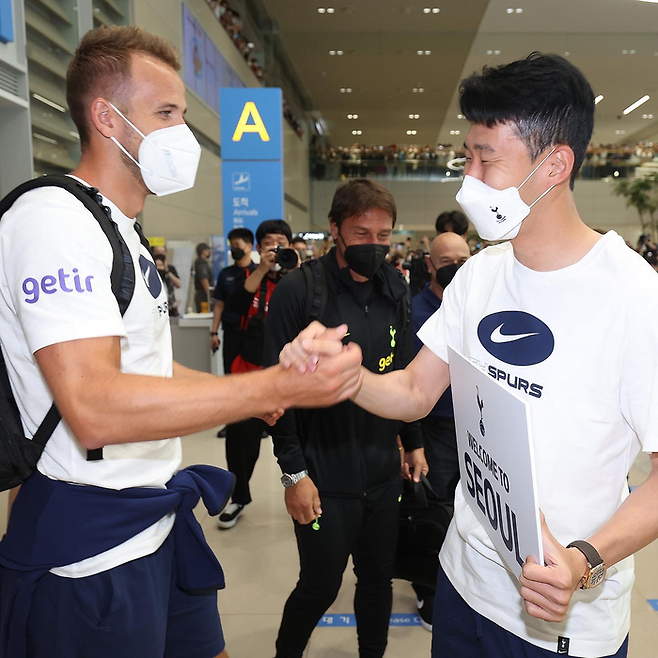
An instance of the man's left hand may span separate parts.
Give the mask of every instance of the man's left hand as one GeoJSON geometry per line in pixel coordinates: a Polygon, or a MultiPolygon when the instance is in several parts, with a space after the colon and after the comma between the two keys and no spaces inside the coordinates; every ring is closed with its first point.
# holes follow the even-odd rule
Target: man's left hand
{"type": "Polygon", "coordinates": [[[532,616],[549,622],[562,622],[565,618],[574,592],[579,586],[587,568],[587,563],[583,554],[576,548],[567,549],[558,542],[550,531],[542,512],[541,517],[545,566],[541,566],[530,555],[525,562],[520,580],[522,586],[521,594],[525,601],[526,611],[532,616]]]}
{"type": "Polygon", "coordinates": [[[405,451],[402,466],[402,476],[409,481],[420,482],[421,473],[426,475],[429,471],[429,467],[425,457],[424,448],[418,448],[411,451],[405,451]]]}

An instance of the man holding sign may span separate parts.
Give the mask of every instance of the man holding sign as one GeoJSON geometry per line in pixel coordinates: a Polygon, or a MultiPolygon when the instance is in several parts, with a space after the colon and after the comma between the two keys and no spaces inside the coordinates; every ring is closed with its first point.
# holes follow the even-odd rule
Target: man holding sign
{"type": "MultiPolygon", "coordinates": [[[[658,280],[653,270],[612,231],[602,236],[585,226],[576,209],[572,188],[593,130],[594,94],[581,72],[560,56],[532,54],[527,58],[471,76],[461,84],[461,112],[472,123],[466,139],[466,175],[457,199],[483,239],[506,242],[489,247],[466,262],[445,292],[443,304],[418,333],[425,346],[406,370],[379,376],[367,372],[356,402],[374,414],[407,420],[425,416],[450,382],[448,344],[455,348],[492,378],[527,401],[532,430],[538,501],[542,512],[543,564],[527,556],[519,579],[511,572],[458,486],[454,520],[443,547],[434,618],[433,657],[531,657],[565,655],[592,658],[627,656],[633,565],[632,554],[658,537],[658,304],[658,280]],[[639,450],[651,453],[652,470],[647,480],[629,496],[626,476],[639,450]]],[[[316,324],[281,353],[284,365],[306,363],[309,355],[340,350],[316,324]]],[[[472,467],[486,468],[474,455],[472,467]]]]}

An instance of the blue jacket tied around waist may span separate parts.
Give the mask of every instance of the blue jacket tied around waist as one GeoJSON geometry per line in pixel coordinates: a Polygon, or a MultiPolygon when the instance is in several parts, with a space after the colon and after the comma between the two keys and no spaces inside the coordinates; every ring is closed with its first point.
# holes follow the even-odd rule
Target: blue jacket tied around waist
{"type": "Polygon", "coordinates": [[[50,479],[37,471],[23,485],[13,506],[6,536],[0,543],[1,586],[0,605],[0,657],[20,658],[26,655],[26,633],[32,595],[38,580],[51,569],[82,561],[116,547],[151,526],[172,511],[177,511],[173,530],[178,588],[190,593],[221,589],[225,586],[224,574],[220,564],[205,539],[202,529],[192,512],[201,498],[210,515],[217,515],[229,500],[234,484],[234,476],[228,472],[208,465],[197,465],[178,471],[164,488],[134,488],[115,490],[92,486],[80,486],[50,479]]]}

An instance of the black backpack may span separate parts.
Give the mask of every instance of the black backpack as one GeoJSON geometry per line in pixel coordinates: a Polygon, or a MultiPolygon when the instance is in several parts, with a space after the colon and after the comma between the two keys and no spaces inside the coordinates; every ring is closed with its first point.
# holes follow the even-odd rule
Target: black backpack
{"type": "Polygon", "coordinates": [[[435,492],[426,476],[423,474],[419,483],[403,480],[403,492],[400,503],[399,537],[395,560],[394,577],[433,588],[436,583],[439,563],[438,556],[454,511],[454,501],[440,498],[435,492]]]}
{"type": "MultiPolygon", "coordinates": [[[[61,420],[61,415],[54,402],[31,440],[25,437],[18,408],[11,388],[3,352],[0,348],[0,492],[15,487],[27,479],[34,471],[46,443],[61,420]]],[[[79,200],[95,218],[110,243],[113,253],[113,261],[111,275],[111,287],[123,317],[133,297],[135,282],[135,270],[132,258],[115,222],[111,218],[110,208],[102,204],[102,198],[97,188],[88,187],[71,177],[63,175],[48,175],[21,184],[0,201],[0,220],[22,194],[37,188],[49,186],[65,189],[79,200]]],[[[87,451],[87,461],[93,461],[103,459],[103,448],[87,451]]],[[[140,225],[136,221],[135,228],[143,245],[150,249],[149,244],[143,235],[140,225]]]]}

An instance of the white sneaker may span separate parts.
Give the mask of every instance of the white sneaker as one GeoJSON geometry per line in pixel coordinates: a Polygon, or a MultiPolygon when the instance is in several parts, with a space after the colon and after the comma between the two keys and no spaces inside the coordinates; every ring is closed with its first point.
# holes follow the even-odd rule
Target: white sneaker
{"type": "Polygon", "coordinates": [[[229,529],[235,526],[244,509],[244,505],[237,504],[232,502],[233,503],[228,504],[224,510],[220,515],[218,519],[218,527],[221,529],[229,529]]]}

